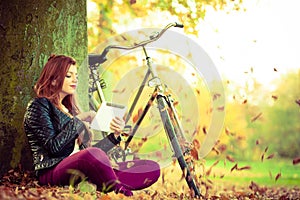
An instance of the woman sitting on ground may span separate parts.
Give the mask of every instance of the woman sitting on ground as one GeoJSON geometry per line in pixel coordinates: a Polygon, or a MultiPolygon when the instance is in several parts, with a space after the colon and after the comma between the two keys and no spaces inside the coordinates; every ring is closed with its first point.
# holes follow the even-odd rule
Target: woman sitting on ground
{"type": "Polygon", "coordinates": [[[139,190],[148,187],[157,181],[160,175],[160,168],[157,162],[149,160],[134,160],[129,162],[122,162],[118,163],[118,167],[112,167],[110,160],[106,153],[115,146],[120,143],[120,135],[125,125],[124,119],[114,118],[110,125],[113,132],[102,140],[91,146],[90,130],[88,128],[96,113],[94,111],[84,112],[80,112],[79,108],[75,102],[74,94],[78,83],[76,62],[72,57],[61,55],[52,55],[44,67],[38,80],[34,88],[36,95],[29,103],[24,118],[24,128],[32,151],[34,162],[34,167],[41,185],[69,185],[72,177],[70,170],[77,170],[84,174],[90,182],[96,185],[98,190],[106,193],[112,191],[129,196],[133,195],[132,190],[139,190]]]}

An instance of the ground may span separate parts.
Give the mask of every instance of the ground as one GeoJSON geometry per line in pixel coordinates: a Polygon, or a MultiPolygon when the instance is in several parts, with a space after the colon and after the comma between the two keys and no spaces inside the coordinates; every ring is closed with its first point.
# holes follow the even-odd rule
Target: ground
{"type": "MultiPolygon", "coordinates": [[[[40,186],[34,176],[33,172],[18,170],[20,169],[14,169],[5,174],[1,180],[0,185],[0,199],[7,199],[11,200],[16,199],[29,199],[33,200],[38,199],[52,200],[57,199],[72,199],[77,200],[82,199],[97,199],[104,200],[127,199],[149,199],[154,200],[159,199],[163,200],[174,199],[194,199],[191,195],[184,180],[180,179],[174,182],[174,174],[179,173],[174,171],[170,173],[163,174],[157,183],[146,189],[139,191],[134,191],[134,197],[126,197],[121,194],[116,194],[112,193],[106,194],[96,191],[94,186],[88,182],[74,188],[70,186],[60,187],[40,186]]],[[[260,186],[252,180],[249,185],[239,185],[241,184],[218,182],[214,183],[207,179],[200,183],[201,194],[204,195],[199,199],[218,199],[222,200],[241,199],[300,199],[300,187],[296,186],[288,187],[266,187],[260,186]]]]}

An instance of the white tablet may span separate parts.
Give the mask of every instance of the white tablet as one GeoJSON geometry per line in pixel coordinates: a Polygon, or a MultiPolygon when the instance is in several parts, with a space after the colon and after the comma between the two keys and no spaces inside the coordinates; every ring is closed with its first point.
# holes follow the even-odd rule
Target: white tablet
{"type": "Polygon", "coordinates": [[[107,102],[103,102],[97,112],[95,117],[91,123],[90,127],[92,128],[90,129],[98,130],[106,132],[110,132],[112,131],[110,128],[110,124],[113,118],[118,117],[122,119],[124,116],[127,109],[127,107],[123,105],[120,105],[107,102]]]}

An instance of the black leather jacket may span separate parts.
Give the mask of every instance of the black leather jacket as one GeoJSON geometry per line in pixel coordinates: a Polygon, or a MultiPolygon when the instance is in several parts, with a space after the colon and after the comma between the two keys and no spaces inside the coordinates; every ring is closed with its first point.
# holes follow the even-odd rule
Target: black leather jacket
{"type": "MultiPolygon", "coordinates": [[[[74,151],[75,141],[79,134],[83,131],[87,132],[84,123],[76,117],[71,118],[57,108],[46,98],[35,98],[29,102],[24,118],[24,129],[28,139],[33,157],[34,168],[37,172],[40,170],[52,167],[68,156],[74,151]]],[[[109,134],[108,136],[94,145],[93,146],[100,148],[106,152],[108,151],[120,142],[120,138],[116,139],[113,134],[109,134]]],[[[79,149],[86,148],[82,144],[79,149]]]]}

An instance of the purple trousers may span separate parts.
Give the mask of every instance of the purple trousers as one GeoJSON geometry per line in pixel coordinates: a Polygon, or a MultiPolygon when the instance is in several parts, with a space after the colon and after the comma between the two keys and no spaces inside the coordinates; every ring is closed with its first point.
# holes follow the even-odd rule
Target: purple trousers
{"type": "Polygon", "coordinates": [[[108,157],[105,152],[98,148],[94,147],[90,147],[80,151],[66,158],[54,167],[43,171],[39,176],[39,182],[43,185],[69,185],[72,176],[69,172],[70,169],[77,170],[84,174],[88,179],[91,182],[97,185],[97,190],[102,191],[109,192],[114,189],[112,185],[116,182],[120,182],[125,187],[130,190],[139,190],[148,187],[157,181],[160,175],[160,168],[157,162],[149,160],[136,160],[118,163],[118,168],[113,168],[108,157]]]}

